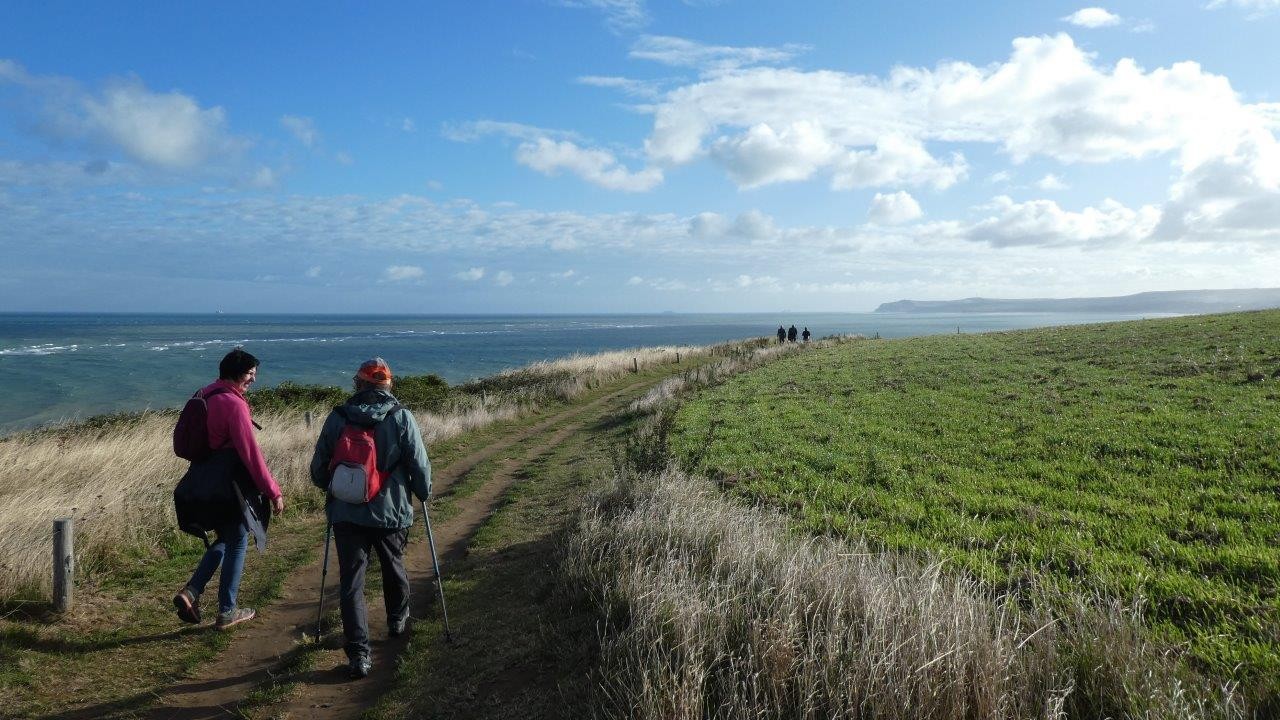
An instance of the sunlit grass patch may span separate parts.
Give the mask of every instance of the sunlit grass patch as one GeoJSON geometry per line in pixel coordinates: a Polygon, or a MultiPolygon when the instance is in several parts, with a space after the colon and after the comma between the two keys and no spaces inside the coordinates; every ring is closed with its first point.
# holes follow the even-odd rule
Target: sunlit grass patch
{"type": "Polygon", "coordinates": [[[1141,602],[1149,622],[1166,638],[1186,644],[1203,667],[1222,677],[1237,678],[1263,696],[1280,693],[1280,419],[1280,311],[987,334],[860,342],[790,357],[724,383],[682,408],[670,444],[686,466],[713,477],[737,493],[783,507],[806,528],[821,534],[866,538],[879,548],[936,554],[993,588],[1016,590],[1034,583],[1066,593],[1088,591],[1141,602]]]}

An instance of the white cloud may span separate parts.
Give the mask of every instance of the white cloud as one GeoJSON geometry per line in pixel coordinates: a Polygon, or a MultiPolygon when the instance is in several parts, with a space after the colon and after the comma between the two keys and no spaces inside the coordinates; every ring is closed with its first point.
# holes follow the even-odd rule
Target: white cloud
{"type": "Polygon", "coordinates": [[[1160,211],[1152,205],[1132,210],[1113,200],[1107,199],[1098,207],[1089,207],[1079,212],[1067,211],[1051,200],[1033,200],[1019,204],[1005,195],[994,199],[988,209],[993,213],[986,218],[961,229],[960,236],[972,241],[989,243],[992,247],[1031,246],[1071,246],[1102,245],[1138,241],[1150,235],[1160,217],[1160,211]]]}
{"type": "Polygon", "coordinates": [[[688,231],[691,236],[698,238],[713,238],[723,236],[731,226],[730,221],[723,216],[712,212],[703,212],[692,217],[689,222],[688,231]]]}
{"type": "Polygon", "coordinates": [[[334,158],[338,163],[345,166],[351,166],[354,162],[354,158],[348,153],[344,151],[335,152],[334,158]]]}
{"type": "MultiPolygon", "coordinates": [[[[653,166],[675,166],[710,157],[742,188],[828,175],[833,189],[927,185],[942,190],[966,178],[969,166],[961,154],[942,155],[931,145],[979,142],[994,145],[1018,163],[1039,156],[1070,164],[1166,157],[1181,176],[1169,193],[1170,210],[1198,220],[1164,228],[1195,227],[1195,238],[1228,238],[1203,224],[1217,217],[1238,230],[1238,223],[1270,217],[1266,208],[1280,203],[1280,192],[1270,180],[1280,171],[1276,112],[1271,104],[1246,104],[1227,79],[1189,61],[1147,71],[1128,58],[1106,66],[1064,34],[1016,39],[1007,61],[981,67],[956,60],[932,68],[898,67],[884,77],[770,67],[732,67],[671,90],[654,109],[653,129],[644,145],[653,166]],[[1243,183],[1229,183],[1240,191],[1237,213],[1223,214],[1210,207],[1189,206],[1206,193],[1178,191],[1194,177],[1227,166],[1250,173],[1243,183]]],[[[1264,235],[1267,229],[1259,224],[1249,236],[1264,235]]]]}
{"type": "Polygon", "coordinates": [[[834,165],[835,173],[831,182],[834,189],[846,189],[892,185],[931,185],[938,189],[945,189],[968,176],[968,168],[964,157],[958,153],[953,153],[949,164],[941,162],[928,153],[921,142],[890,134],[878,140],[874,151],[854,151],[839,159],[834,165]]]}
{"type": "Polygon", "coordinates": [[[458,272],[454,274],[454,278],[464,281],[472,282],[477,281],[484,277],[485,273],[485,267],[472,267],[467,270],[458,272]]]}
{"type": "Polygon", "coordinates": [[[401,121],[400,126],[401,130],[407,133],[411,133],[416,132],[417,128],[415,121],[408,117],[404,117],[401,121]]]}
{"type": "Polygon", "coordinates": [[[494,283],[499,286],[505,286],[509,285],[514,281],[514,277],[512,273],[503,269],[494,276],[494,283]]]}
{"type": "Polygon", "coordinates": [[[919,204],[908,192],[900,191],[890,194],[876,193],[869,208],[868,217],[873,222],[883,224],[898,224],[907,222],[920,218],[923,214],[919,204]]]}
{"type": "Polygon", "coordinates": [[[34,76],[14,61],[0,60],[0,83],[14,84],[25,90],[37,132],[60,143],[71,141],[116,148],[131,159],[148,166],[171,170],[196,168],[207,162],[236,156],[250,144],[227,133],[225,111],[220,107],[203,108],[192,97],[176,91],[157,93],[148,89],[137,78],[111,79],[98,94],[87,92],[70,79],[54,76],[34,76]]]}
{"type": "Polygon", "coordinates": [[[314,265],[307,269],[305,276],[309,278],[318,278],[322,273],[322,267],[318,265],[314,265]]]}
{"type": "Polygon", "coordinates": [[[1055,174],[1047,174],[1035,183],[1036,187],[1042,190],[1049,191],[1060,191],[1069,189],[1069,186],[1055,174]]]}
{"type": "Polygon", "coordinates": [[[777,277],[771,276],[754,276],[746,274],[739,274],[735,280],[734,285],[738,290],[753,289],[768,292],[780,292],[782,288],[777,277]]]}
{"type": "Polygon", "coordinates": [[[562,272],[556,273],[551,273],[550,276],[554,278],[565,279],[569,279],[573,277],[577,274],[575,270],[569,269],[562,272]]]}
{"type": "Polygon", "coordinates": [[[673,66],[695,68],[705,70],[727,70],[750,65],[785,62],[807,48],[797,45],[790,45],[779,48],[717,46],[705,45],[680,37],[647,35],[641,37],[633,46],[630,53],[631,58],[649,60],[673,66]]]}
{"type": "Polygon", "coordinates": [[[144,163],[167,168],[187,168],[199,165],[219,150],[236,145],[225,133],[225,113],[221,107],[201,108],[194,99],[177,92],[153,93],[137,81],[118,81],[109,84],[100,97],[85,97],[83,106],[89,126],[116,144],[132,157],[144,163]]]}
{"type": "Polygon", "coordinates": [[[1207,6],[1210,10],[1225,6],[1232,6],[1249,11],[1248,19],[1256,19],[1280,8],[1280,0],[1211,0],[1207,6]]]}
{"type": "Polygon", "coordinates": [[[649,19],[644,0],[560,0],[561,4],[566,7],[597,10],[604,15],[607,26],[615,32],[622,32],[640,27],[648,23],[649,19]]]}
{"type": "Polygon", "coordinates": [[[622,166],[611,152],[599,149],[582,148],[570,141],[558,141],[543,137],[531,142],[522,143],[516,151],[516,161],[550,177],[562,170],[566,170],[591,183],[607,189],[633,192],[648,191],[660,183],[664,177],[661,169],[652,167],[633,172],[622,166]]]}
{"type": "Polygon", "coordinates": [[[749,128],[742,136],[721,138],[712,145],[711,154],[725,166],[730,175],[741,188],[752,188],[776,182],[808,179],[818,168],[829,163],[839,151],[839,147],[827,140],[822,130],[812,123],[802,121],[777,131],[767,124],[762,123],[749,128]]]}
{"type": "Polygon", "coordinates": [[[1153,236],[1160,240],[1192,240],[1231,243],[1250,241],[1280,242],[1280,146],[1268,131],[1259,131],[1230,155],[1205,162],[1187,173],[1173,185],[1170,201],[1164,207],[1160,224],[1153,236]]]}
{"type": "Polygon", "coordinates": [[[621,90],[626,94],[645,99],[656,99],[659,95],[658,85],[653,82],[613,76],[582,76],[577,78],[576,82],[583,85],[621,90]]]}
{"type": "Polygon", "coordinates": [[[1086,7],[1062,18],[1062,21],[1081,27],[1090,28],[1096,28],[1116,26],[1123,22],[1123,18],[1101,7],[1086,7]]]}
{"type": "Polygon", "coordinates": [[[653,289],[662,292],[675,292],[684,291],[690,289],[688,285],[684,281],[659,277],[649,281],[649,286],[653,289]]]}
{"type": "Polygon", "coordinates": [[[446,126],[443,132],[446,138],[461,142],[471,142],[490,135],[500,135],[521,140],[515,154],[516,161],[545,175],[553,176],[562,171],[567,171],[591,183],[607,189],[634,192],[648,191],[663,181],[663,171],[659,168],[650,166],[633,172],[621,164],[612,151],[581,146],[581,139],[576,133],[553,130],[517,123],[482,120],[446,126]]]}
{"type": "Polygon", "coordinates": [[[445,124],[442,128],[442,134],[445,138],[458,142],[473,142],[488,136],[496,135],[529,141],[546,138],[581,141],[581,137],[575,132],[549,129],[521,123],[487,120],[477,120],[465,122],[445,124]]]}
{"type": "MultiPolygon", "coordinates": [[[[729,231],[711,241],[694,241],[689,231],[696,214],[552,212],[415,196],[370,199],[349,195],[309,197],[294,194],[156,193],[139,199],[99,186],[74,163],[65,168],[94,190],[94,202],[86,203],[82,185],[49,185],[32,194],[0,182],[0,252],[16,260],[15,278],[34,252],[59,259],[42,277],[129,253],[145,235],[149,252],[129,258],[130,268],[165,280],[189,267],[228,267],[225,259],[260,249],[262,237],[272,238],[272,250],[242,276],[298,277],[298,268],[324,266],[326,279],[358,257],[388,257],[401,264],[422,257],[466,258],[478,267],[491,257],[520,258],[523,267],[566,268],[597,275],[595,268],[627,268],[613,284],[631,293],[574,296],[567,292],[581,275],[559,282],[566,310],[625,309],[626,296],[649,298],[631,310],[663,310],[662,293],[721,298],[712,304],[684,303],[667,308],[765,310],[778,295],[736,286],[736,276],[775,277],[786,291],[804,283],[806,307],[856,310],[901,297],[1048,296],[1120,294],[1142,290],[1272,286],[1280,263],[1280,218],[1263,230],[1257,213],[1266,211],[1266,186],[1257,186],[1255,201],[1220,204],[1223,197],[1240,198],[1256,168],[1224,166],[1179,189],[1184,209],[1163,216],[1181,218],[1186,225],[1165,235],[1151,229],[1162,216],[1157,206],[1125,208],[1116,202],[1067,207],[1045,200],[1017,202],[1007,198],[978,209],[972,219],[889,225],[804,226],[771,221],[763,239],[744,241],[729,231]],[[582,247],[571,264],[546,249],[551,239],[573,236],[582,247]],[[85,236],[94,236],[97,253],[82,253],[85,236]],[[1215,178],[1235,175],[1237,185],[1220,186],[1215,178]],[[1208,205],[1217,215],[1202,214],[1196,209],[1208,205]]],[[[451,274],[468,266],[455,264],[443,275],[452,282],[427,282],[428,273],[399,283],[383,282],[376,292],[422,301],[465,312],[451,274]]],[[[513,274],[512,284],[498,294],[538,307],[538,285],[513,274]]],[[[332,299],[358,295],[347,283],[303,282],[332,299]]],[[[371,274],[384,281],[383,264],[371,274]]]]}
{"type": "Polygon", "coordinates": [[[308,148],[313,148],[319,140],[319,134],[315,127],[314,122],[311,118],[288,115],[283,115],[280,120],[281,125],[292,134],[301,143],[308,148]]]}
{"type": "Polygon", "coordinates": [[[278,182],[277,173],[271,168],[267,166],[259,166],[250,176],[248,180],[249,186],[261,189],[267,189],[275,187],[278,182]]]}
{"type": "Polygon", "coordinates": [[[775,223],[771,217],[757,210],[753,209],[742,213],[738,216],[728,231],[733,235],[748,240],[764,240],[772,238],[776,231],[775,223]]]}
{"type": "Polygon", "coordinates": [[[865,157],[873,145],[884,158],[867,158],[872,163],[900,163],[905,155],[919,163],[926,142],[973,142],[997,144],[1017,162],[1039,154],[1067,162],[1102,162],[1176,152],[1190,159],[1234,142],[1227,136],[1256,121],[1223,77],[1206,73],[1196,63],[1181,63],[1146,73],[1131,60],[1122,60],[1113,67],[1101,67],[1066,35],[1017,38],[1007,62],[981,67],[962,62],[946,62],[933,69],[898,67],[886,78],[841,73],[758,67],[729,72],[672,90],[657,108],[652,132],[646,143],[646,150],[657,163],[683,164],[705,155],[707,136],[741,127],[738,137],[720,134],[714,142],[745,142],[756,127],[791,128],[806,122],[809,131],[850,153],[865,157]]]}
{"type": "Polygon", "coordinates": [[[998,171],[988,176],[986,182],[990,184],[1000,184],[1007,183],[1013,178],[1010,172],[1001,170],[1003,171],[998,171]]]}
{"type": "Polygon", "coordinates": [[[424,277],[424,271],[420,266],[400,265],[393,265],[386,268],[383,275],[384,280],[394,282],[416,279],[424,277]]]}

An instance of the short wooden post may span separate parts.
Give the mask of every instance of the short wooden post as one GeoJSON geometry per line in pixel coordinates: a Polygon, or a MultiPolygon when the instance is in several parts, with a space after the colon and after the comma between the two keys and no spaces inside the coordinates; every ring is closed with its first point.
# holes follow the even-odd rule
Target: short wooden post
{"type": "Polygon", "coordinates": [[[73,581],[74,561],[73,548],[74,518],[63,518],[54,520],[53,531],[53,600],[54,610],[59,613],[66,612],[71,606],[73,598],[73,581]]]}
{"type": "Polygon", "coordinates": [[[305,424],[307,429],[310,429],[312,425],[312,412],[308,410],[304,414],[304,418],[305,424]]]}
{"type": "Polygon", "coordinates": [[[634,373],[638,373],[638,359],[635,357],[633,357],[633,371],[634,373]]]}
{"type": "Polygon", "coordinates": [[[680,363],[680,359],[681,357],[679,352],[676,352],[676,364],[678,364],[680,363]]]}

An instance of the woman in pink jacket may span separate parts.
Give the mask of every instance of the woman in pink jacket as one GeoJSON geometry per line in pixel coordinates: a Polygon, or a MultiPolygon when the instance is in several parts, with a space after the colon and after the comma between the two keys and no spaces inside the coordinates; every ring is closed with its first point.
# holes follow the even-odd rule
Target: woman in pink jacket
{"type": "MultiPolygon", "coordinates": [[[[219,366],[219,379],[201,390],[199,394],[206,399],[209,448],[213,450],[233,448],[256,487],[270,502],[273,513],[278,515],[285,509],[282,493],[268,468],[255,436],[249,407],[244,394],[255,380],[259,361],[252,355],[238,348],[225,355],[219,366]]],[[[218,599],[220,608],[215,626],[220,630],[254,618],[255,610],[237,606],[236,599],[242,574],[249,533],[243,520],[235,520],[216,529],[216,541],[210,544],[188,583],[178,592],[173,601],[180,618],[189,623],[200,623],[199,598],[209,580],[221,564],[218,599]]]]}

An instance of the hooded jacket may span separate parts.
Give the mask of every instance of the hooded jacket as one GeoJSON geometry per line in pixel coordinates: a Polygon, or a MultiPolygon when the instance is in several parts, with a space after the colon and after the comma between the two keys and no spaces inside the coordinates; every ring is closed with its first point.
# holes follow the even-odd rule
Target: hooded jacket
{"type": "MultiPolygon", "coordinates": [[[[429,498],[431,486],[431,471],[427,452],[414,416],[407,408],[397,406],[397,399],[388,391],[375,388],[356,393],[342,407],[343,413],[354,422],[365,424],[375,423],[374,436],[378,468],[384,472],[390,471],[379,493],[367,503],[348,503],[329,496],[326,501],[326,510],[330,523],[346,522],[368,527],[401,529],[410,527],[414,523],[413,496],[423,501],[429,498]]],[[[329,467],[336,445],[347,422],[336,408],[328,416],[321,430],[310,465],[311,480],[315,486],[327,491],[331,477],[329,467]]]]}

